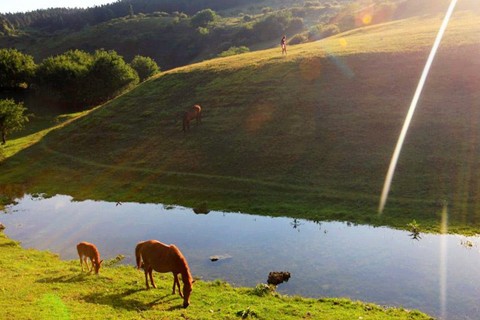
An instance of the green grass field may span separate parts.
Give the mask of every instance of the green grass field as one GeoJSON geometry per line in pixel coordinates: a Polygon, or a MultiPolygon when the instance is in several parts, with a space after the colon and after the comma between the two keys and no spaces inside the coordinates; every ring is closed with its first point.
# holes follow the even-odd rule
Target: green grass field
{"type": "Polygon", "coordinates": [[[234,288],[222,281],[205,282],[199,280],[195,282],[188,309],[182,308],[183,300],[177,295],[171,295],[172,275],[154,273],[157,289],[145,290],[144,273],[131,266],[117,266],[111,261],[106,261],[98,276],[81,271],[79,261],[62,261],[56,256],[47,252],[22,249],[18,243],[9,239],[0,231],[0,268],[2,272],[0,279],[0,319],[28,319],[54,320],[65,319],[248,319],[410,319],[432,319],[426,315],[419,312],[395,308],[382,307],[372,304],[353,301],[346,299],[333,299],[329,298],[309,299],[293,296],[282,296],[261,285],[254,288],[234,288]]]}
{"type": "Polygon", "coordinates": [[[110,102],[84,113],[66,116],[49,126],[42,119],[33,120],[31,125],[39,128],[16,136],[5,145],[0,182],[21,185],[26,191],[51,194],[66,193],[78,199],[150,202],[193,206],[206,201],[210,209],[307,218],[315,220],[341,220],[402,228],[415,218],[425,230],[439,231],[441,204],[448,202],[449,231],[470,234],[478,232],[480,225],[479,203],[479,124],[478,63],[479,34],[478,13],[458,12],[453,17],[434,63],[399,161],[390,196],[383,216],[377,213],[380,192],[394,146],[427,56],[441,22],[441,16],[427,16],[368,26],[313,43],[289,47],[288,56],[283,58],[279,48],[206,61],[165,72],[110,102]],[[195,104],[200,104],[204,109],[203,123],[184,134],[175,114],[195,104]]]}

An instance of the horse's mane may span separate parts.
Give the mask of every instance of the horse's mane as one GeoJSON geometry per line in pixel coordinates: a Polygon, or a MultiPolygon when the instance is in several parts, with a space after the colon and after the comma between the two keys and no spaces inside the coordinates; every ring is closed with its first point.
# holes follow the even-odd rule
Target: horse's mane
{"type": "Polygon", "coordinates": [[[97,248],[95,247],[97,246],[94,246],[92,247],[95,258],[97,263],[100,263],[100,254],[97,248]]]}
{"type": "MultiPolygon", "coordinates": [[[[188,278],[183,280],[186,280],[191,284],[193,280],[193,278],[191,275],[190,269],[187,262],[185,258],[181,252],[175,245],[171,244],[170,246],[171,250],[175,253],[178,258],[183,266],[185,267],[185,274],[187,277],[188,278]]],[[[182,278],[184,277],[184,273],[182,271],[182,278]]]]}

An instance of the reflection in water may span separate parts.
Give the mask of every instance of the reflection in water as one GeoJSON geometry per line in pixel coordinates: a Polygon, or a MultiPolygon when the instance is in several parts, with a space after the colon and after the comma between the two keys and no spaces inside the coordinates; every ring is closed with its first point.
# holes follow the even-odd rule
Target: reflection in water
{"type": "Polygon", "coordinates": [[[418,241],[423,237],[421,237],[419,232],[415,232],[410,234],[409,235],[412,240],[416,240],[418,241]]]}
{"type": "Polygon", "coordinates": [[[25,193],[26,189],[24,185],[18,184],[3,184],[5,185],[0,184],[0,210],[3,210],[4,206],[9,204],[13,204],[15,203],[15,199],[22,198],[25,193]]]}
{"type": "Polygon", "coordinates": [[[95,243],[104,259],[111,260],[120,255],[124,256],[122,263],[135,265],[134,249],[137,242],[152,239],[177,245],[186,257],[193,274],[206,280],[223,279],[235,285],[253,287],[266,281],[266,276],[273,270],[287,270],[294,276],[277,288],[279,292],[314,297],[346,297],[380,304],[419,309],[435,316],[447,315],[449,319],[478,319],[480,290],[480,254],[474,244],[479,240],[475,237],[422,234],[422,241],[411,240],[408,236],[411,232],[334,222],[314,222],[289,218],[277,218],[211,211],[208,215],[197,215],[187,208],[149,204],[124,203],[118,206],[114,203],[89,201],[73,202],[69,196],[56,196],[49,199],[21,198],[16,205],[7,208],[8,214],[1,214],[0,219],[7,227],[4,232],[13,239],[21,241],[24,247],[33,247],[58,253],[64,259],[77,259],[75,245],[82,240],[95,243]],[[210,261],[213,256],[220,258],[215,262],[210,261]],[[471,247],[464,243],[474,243],[471,247]]]}
{"type": "Polygon", "coordinates": [[[297,229],[298,232],[300,232],[299,226],[303,224],[300,220],[301,219],[298,219],[294,218],[292,222],[290,224],[292,225],[293,229],[297,229]]]}

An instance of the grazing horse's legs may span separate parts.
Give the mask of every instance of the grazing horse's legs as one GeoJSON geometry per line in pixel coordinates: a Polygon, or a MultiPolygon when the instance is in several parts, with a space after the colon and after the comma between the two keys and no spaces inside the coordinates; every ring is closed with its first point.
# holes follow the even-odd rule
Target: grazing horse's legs
{"type": "Polygon", "coordinates": [[[174,278],[173,286],[172,290],[172,294],[175,294],[175,285],[177,285],[180,296],[183,298],[183,294],[181,290],[180,291],[180,286],[178,276],[178,274],[177,274],[173,272],[172,271],[174,278]]]}
{"type": "Polygon", "coordinates": [[[151,283],[153,288],[157,288],[154,282],[152,272],[153,274],[153,268],[151,267],[149,267],[148,271],[151,283]]]}
{"type": "Polygon", "coordinates": [[[86,269],[90,272],[94,271],[93,270],[93,261],[91,260],[90,259],[91,265],[90,267],[88,263],[88,259],[85,255],[84,257],[84,261],[86,266],[86,269]]]}
{"type": "Polygon", "coordinates": [[[148,270],[149,270],[147,266],[144,264],[145,281],[146,285],[146,289],[150,289],[148,281],[148,270]]]}

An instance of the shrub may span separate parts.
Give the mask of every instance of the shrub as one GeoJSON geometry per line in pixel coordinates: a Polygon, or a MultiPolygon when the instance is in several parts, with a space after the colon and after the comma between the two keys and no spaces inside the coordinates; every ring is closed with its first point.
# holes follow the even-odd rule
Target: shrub
{"type": "Polygon", "coordinates": [[[71,50],[63,54],[47,58],[38,66],[34,81],[37,86],[38,92],[43,96],[55,101],[62,103],[69,103],[75,108],[85,103],[85,96],[87,92],[86,88],[88,84],[88,74],[93,62],[92,56],[84,51],[76,50],[71,50]]]}
{"type": "Polygon", "coordinates": [[[319,6],[321,4],[317,1],[307,1],[304,3],[304,7],[308,7],[307,8],[319,6]]]}
{"type": "Polygon", "coordinates": [[[217,19],[217,15],[214,10],[209,9],[205,9],[196,13],[190,20],[193,27],[197,28],[198,27],[205,27],[210,23],[216,20],[217,19]]]}
{"type": "Polygon", "coordinates": [[[224,51],[217,56],[219,57],[223,57],[235,55],[248,52],[250,51],[248,47],[244,46],[237,47],[233,46],[232,48],[231,46],[228,50],[224,51]]]}
{"type": "Polygon", "coordinates": [[[340,33],[340,30],[338,26],[334,24],[330,24],[326,25],[319,25],[311,27],[308,33],[308,36],[309,40],[314,41],[312,40],[317,40],[331,36],[340,33]]]}
{"type": "Polygon", "coordinates": [[[140,79],[140,81],[143,81],[159,72],[160,70],[157,64],[152,58],[138,55],[133,58],[130,64],[132,68],[136,71],[140,79]]]}
{"type": "Polygon", "coordinates": [[[109,99],[117,95],[131,85],[138,83],[139,79],[136,71],[129,65],[114,51],[97,50],[94,55],[78,50],[72,50],[63,54],[45,59],[39,66],[36,73],[35,82],[37,85],[38,92],[42,98],[58,103],[71,109],[74,109],[104,102],[109,99]]]}
{"type": "Polygon", "coordinates": [[[32,56],[24,54],[15,49],[0,49],[0,87],[5,88],[12,88],[19,87],[24,84],[28,84],[34,74],[36,66],[32,56]]]}
{"type": "Polygon", "coordinates": [[[246,22],[250,22],[252,19],[253,18],[249,15],[244,15],[243,17],[243,21],[246,22]]]}
{"type": "Polygon", "coordinates": [[[131,86],[138,83],[139,78],[134,69],[123,60],[123,58],[114,51],[106,51],[102,49],[96,51],[93,58],[94,60],[88,74],[88,81],[90,88],[90,102],[94,104],[105,102],[107,100],[112,98],[131,86]]]}
{"type": "Polygon", "coordinates": [[[304,23],[302,18],[296,17],[297,18],[293,18],[288,21],[288,25],[285,31],[286,33],[290,34],[294,34],[304,29],[304,23]]]}
{"type": "Polygon", "coordinates": [[[291,45],[293,45],[308,42],[308,37],[305,35],[301,34],[297,34],[291,38],[288,43],[291,45]]]}
{"type": "Polygon", "coordinates": [[[28,116],[24,114],[27,109],[23,107],[23,103],[17,103],[12,99],[5,99],[0,101],[0,132],[2,143],[3,144],[5,143],[6,137],[9,133],[20,130],[24,127],[25,123],[29,121],[28,116]]]}
{"type": "Polygon", "coordinates": [[[262,297],[262,296],[269,295],[275,293],[276,287],[277,286],[265,284],[264,283],[260,283],[255,286],[256,287],[252,290],[252,294],[262,297]]]}

